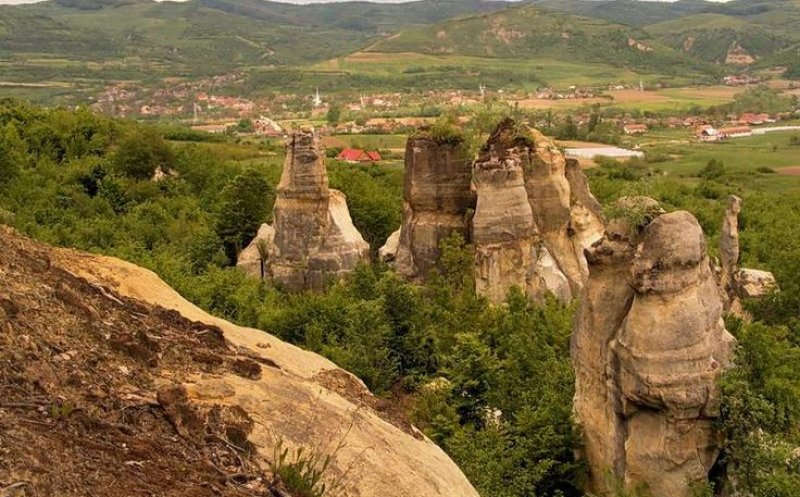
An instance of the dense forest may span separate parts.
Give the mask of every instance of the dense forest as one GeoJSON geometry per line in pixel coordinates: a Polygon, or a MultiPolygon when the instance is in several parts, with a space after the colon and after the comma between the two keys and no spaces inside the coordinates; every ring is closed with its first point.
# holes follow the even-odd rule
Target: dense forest
{"type": "MultiPolygon", "coordinates": [[[[504,306],[494,306],[474,294],[471,253],[457,236],[445,241],[440,271],[427,286],[408,284],[381,263],[361,267],[349,278],[318,294],[291,295],[267,283],[249,279],[232,267],[238,251],[251,240],[260,224],[269,220],[283,154],[280,144],[267,142],[240,144],[207,136],[101,117],[86,110],[44,109],[16,101],[0,100],[0,221],[42,241],[116,256],[150,268],[197,305],[235,322],[260,329],[328,357],[359,376],[377,394],[401,405],[410,419],[451,455],[485,497],[580,496],[584,467],[574,456],[580,445],[580,428],[571,421],[574,380],[568,352],[575,305],[563,306],[554,299],[536,308],[519,292],[511,291],[504,306]]],[[[773,270],[782,289],[763,301],[747,303],[753,323],[728,318],[728,328],[738,339],[737,367],[725,376],[721,427],[726,446],[720,466],[741,495],[792,497],[800,486],[800,274],[800,195],[755,190],[750,173],[726,170],[723,164],[711,164],[687,178],[664,175],[657,162],[645,160],[627,166],[609,160],[588,173],[593,191],[604,204],[623,195],[644,194],[657,199],[668,210],[685,209],[696,215],[715,250],[727,194],[742,195],[745,206],[741,217],[743,264],[773,270]]],[[[330,185],[346,193],[354,223],[375,250],[400,223],[403,170],[390,166],[358,166],[330,162],[330,185]]],[[[469,133],[478,135],[491,126],[492,114],[484,114],[469,133]]],[[[701,488],[697,496],[712,495],[713,488],[701,488]]]]}

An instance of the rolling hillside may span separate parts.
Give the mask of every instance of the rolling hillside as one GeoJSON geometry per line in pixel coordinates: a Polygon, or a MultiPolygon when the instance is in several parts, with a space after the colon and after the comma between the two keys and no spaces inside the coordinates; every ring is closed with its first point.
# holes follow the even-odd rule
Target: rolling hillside
{"type": "Polygon", "coordinates": [[[701,0],[681,0],[674,2],[659,2],[631,0],[533,0],[533,4],[539,7],[567,13],[606,20],[615,23],[638,27],[642,27],[652,24],[680,18],[692,14],[704,12],[714,8],[715,4],[701,0]]]}
{"type": "Polygon", "coordinates": [[[746,53],[757,59],[768,58],[800,41],[800,3],[782,0],[774,0],[767,2],[752,2],[744,3],[740,1],[715,7],[716,12],[700,13],[648,26],[644,29],[660,40],[678,50],[682,50],[699,59],[711,62],[725,62],[730,49],[738,45],[746,53]]]}
{"type": "Polygon", "coordinates": [[[634,28],[597,19],[566,14],[523,5],[498,12],[451,20],[434,25],[406,29],[371,46],[368,52],[395,53],[418,53],[430,55],[468,56],[536,61],[544,59],[605,64],[647,71],[699,71],[701,66],[677,51],[661,43],[645,32],[634,28]]]}
{"type": "Polygon", "coordinates": [[[462,14],[502,9],[507,3],[481,0],[423,0],[402,5],[354,3],[345,5],[295,5],[257,0],[191,0],[183,3],[142,0],[52,0],[38,4],[0,7],[0,57],[8,61],[6,77],[13,80],[33,73],[36,78],[75,77],[87,71],[86,63],[104,66],[99,75],[112,78],[146,77],[153,75],[180,75],[209,74],[252,66],[292,65],[322,60],[353,52],[371,41],[405,26],[438,21],[462,14]],[[18,71],[13,61],[26,62],[26,69],[18,71]]]}

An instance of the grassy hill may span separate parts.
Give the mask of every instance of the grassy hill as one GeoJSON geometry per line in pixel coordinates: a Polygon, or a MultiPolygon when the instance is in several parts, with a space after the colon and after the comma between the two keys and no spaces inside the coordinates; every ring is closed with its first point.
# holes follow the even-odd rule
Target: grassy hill
{"type": "Polygon", "coordinates": [[[676,2],[657,2],[633,0],[533,0],[533,4],[539,7],[572,14],[601,19],[616,23],[639,27],[683,17],[689,15],[706,11],[712,8],[714,4],[701,0],[680,0],[676,2]]]}
{"type": "Polygon", "coordinates": [[[91,62],[102,67],[99,76],[117,79],[158,75],[185,75],[208,74],[257,66],[293,65],[327,59],[352,52],[379,37],[405,26],[437,21],[462,14],[502,9],[506,3],[482,0],[423,0],[402,5],[354,3],[343,5],[296,5],[256,0],[191,0],[187,2],[156,2],[148,0],[52,0],[34,5],[0,7],[0,56],[9,68],[8,78],[15,79],[26,75],[41,79],[78,77],[78,73],[94,74],[91,68],[75,62],[91,62]],[[23,62],[27,67],[21,71],[17,70],[23,62]],[[123,67],[111,67],[121,62],[123,67]]]}
{"type": "Polygon", "coordinates": [[[634,28],[597,19],[566,14],[523,5],[498,12],[456,19],[433,25],[406,29],[371,46],[367,51],[386,53],[418,53],[430,55],[450,55],[538,61],[544,59],[605,64],[635,69],[677,72],[698,71],[700,66],[673,49],[661,43],[645,32],[634,28]]]}

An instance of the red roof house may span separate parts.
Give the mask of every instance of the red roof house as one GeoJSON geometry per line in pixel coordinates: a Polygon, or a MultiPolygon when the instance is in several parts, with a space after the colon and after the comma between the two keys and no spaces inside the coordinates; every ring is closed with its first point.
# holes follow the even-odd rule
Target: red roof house
{"type": "Polygon", "coordinates": [[[336,159],[342,161],[350,163],[377,162],[382,160],[381,155],[376,151],[366,151],[359,149],[345,148],[337,155],[336,159]]]}

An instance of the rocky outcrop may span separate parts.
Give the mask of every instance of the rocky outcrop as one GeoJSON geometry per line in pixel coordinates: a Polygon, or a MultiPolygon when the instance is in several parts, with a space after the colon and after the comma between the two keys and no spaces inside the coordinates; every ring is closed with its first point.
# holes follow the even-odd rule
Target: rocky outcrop
{"type": "Polygon", "coordinates": [[[282,176],[278,187],[274,210],[274,235],[270,245],[268,232],[265,228],[265,237],[257,237],[244,252],[237,265],[253,268],[254,255],[265,242],[268,246],[267,275],[290,291],[322,290],[329,281],[351,272],[360,262],[369,260],[369,246],[354,226],[349,213],[344,194],[329,187],[322,143],[313,132],[303,131],[293,134],[289,142],[282,176]]]}
{"type": "Polygon", "coordinates": [[[615,479],[631,489],[645,484],[653,495],[690,496],[689,482],[704,482],[719,452],[713,426],[718,413],[720,392],[716,380],[731,361],[735,339],[724,329],[722,304],[708,259],[703,232],[695,218],[687,212],[663,213],[652,199],[628,199],[620,205],[619,213],[629,213],[611,221],[601,239],[587,253],[589,275],[574,332],[571,352],[576,375],[575,415],[585,434],[584,454],[590,468],[590,491],[610,496],[615,479]]]}
{"type": "Polygon", "coordinates": [[[573,159],[567,159],[565,172],[570,189],[570,224],[568,228],[568,233],[572,238],[575,255],[581,270],[581,283],[585,282],[588,277],[588,267],[584,252],[602,238],[605,227],[602,206],[591,192],[585,175],[582,170],[578,161],[573,159]]]}
{"type": "Polygon", "coordinates": [[[541,241],[553,257],[559,269],[569,281],[572,296],[578,296],[588,275],[583,250],[588,247],[598,238],[603,226],[599,206],[591,193],[579,166],[573,162],[568,169],[566,159],[553,142],[536,130],[530,130],[533,146],[530,151],[530,159],[525,166],[525,186],[541,241]]]}
{"type": "Polygon", "coordinates": [[[742,201],[739,197],[731,195],[729,198],[723,221],[720,242],[720,252],[719,285],[723,298],[725,310],[745,319],[749,318],[741,303],[741,298],[760,298],[776,290],[777,284],[774,275],[770,272],[744,268],[739,268],[740,252],[738,218],[742,205],[742,201]]]}
{"type": "Polygon", "coordinates": [[[548,292],[566,302],[578,295],[588,276],[588,269],[583,252],[603,235],[602,207],[591,194],[585,177],[576,161],[568,162],[554,144],[540,133],[505,118],[495,129],[470,169],[460,142],[439,143],[429,138],[416,138],[409,141],[406,152],[406,174],[404,216],[398,242],[395,246],[395,233],[380,253],[383,260],[393,260],[398,271],[407,276],[424,278],[437,263],[440,241],[454,232],[461,233],[475,249],[475,279],[477,292],[495,302],[501,302],[511,287],[520,287],[535,301],[541,301],[548,292]],[[474,206],[474,217],[468,219],[474,206]]]}
{"type": "Polygon", "coordinates": [[[466,153],[461,139],[436,140],[424,130],[409,139],[406,146],[403,215],[398,246],[394,256],[396,271],[412,279],[425,279],[438,264],[440,242],[455,232],[468,239],[469,214],[476,203],[470,189],[471,175],[471,162],[466,153]]]}
{"type": "Polygon", "coordinates": [[[479,496],[449,456],[395,413],[388,415],[359,379],[324,358],[286,343],[262,331],[240,327],[209,315],[190,303],[150,271],[114,258],[43,246],[0,225],[0,361],[16,366],[0,369],[0,379],[9,387],[3,401],[25,403],[25,407],[0,410],[4,431],[4,482],[25,481],[35,495],[89,495],[101,488],[117,488],[126,496],[148,491],[160,495],[284,495],[272,489],[269,468],[279,446],[332,457],[322,477],[330,485],[339,480],[335,494],[356,497],[475,497],[479,496]],[[57,350],[40,344],[58,343],[57,350]]]}

